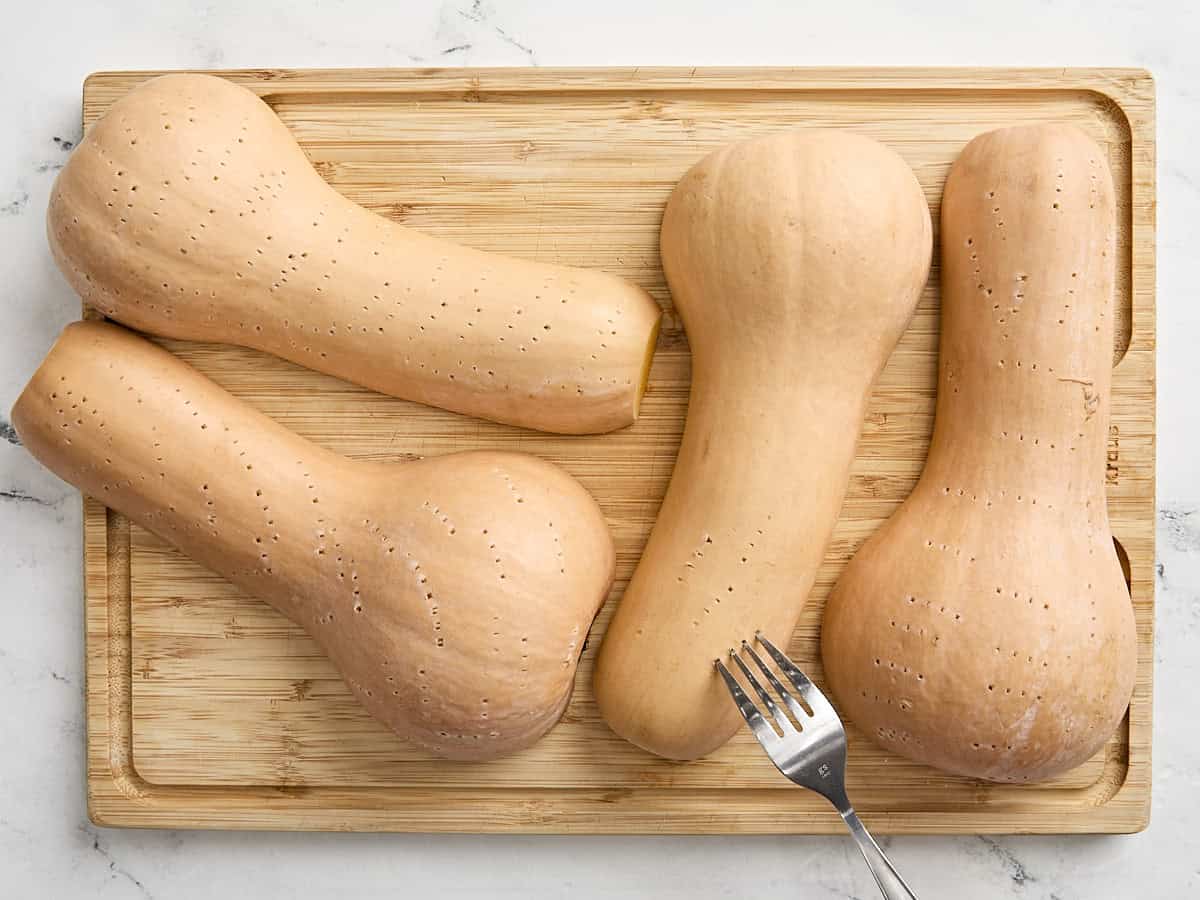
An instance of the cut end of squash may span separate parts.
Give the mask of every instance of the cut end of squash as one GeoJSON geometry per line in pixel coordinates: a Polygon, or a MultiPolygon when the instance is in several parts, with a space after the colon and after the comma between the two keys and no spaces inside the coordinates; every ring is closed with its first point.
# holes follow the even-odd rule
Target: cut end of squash
{"type": "Polygon", "coordinates": [[[639,384],[634,398],[633,417],[635,421],[640,413],[641,402],[648,385],[649,376],[657,344],[658,337],[661,329],[662,317],[660,313],[649,333],[643,356],[639,384]]]}

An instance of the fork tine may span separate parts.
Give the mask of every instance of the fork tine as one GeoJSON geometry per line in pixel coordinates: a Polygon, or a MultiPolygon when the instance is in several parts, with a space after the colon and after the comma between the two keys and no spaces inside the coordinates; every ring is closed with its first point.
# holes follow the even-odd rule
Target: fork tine
{"type": "Polygon", "coordinates": [[[818,688],[793,662],[762,634],[758,631],[755,638],[761,643],[777,664],[782,672],[800,693],[802,698],[815,715],[837,716],[836,711],[818,688]]]}
{"type": "MultiPolygon", "coordinates": [[[[762,701],[780,728],[785,734],[796,731],[795,727],[783,712],[775,703],[770,694],[758,680],[739,655],[735,653],[732,658],[762,701]]],[[[741,648],[745,650],[750,649],[744,640],[741,648]]]]}
{"type": "Polygon", "coordinates": [[[718,658],[713,663],[721,675],[740,712],[758,740],[765,748],[769,748],[770,743],[779,738],[761,714],[751,699],[743,690],[731,673],[718,658]]]}
{"type": "Polygon", "coordinates": [[[743,648],[751,657],[776,691],[797,721],[802,723],[810,715],[778,679],[770,668],[748,642],[743,641],[743,648]]]}

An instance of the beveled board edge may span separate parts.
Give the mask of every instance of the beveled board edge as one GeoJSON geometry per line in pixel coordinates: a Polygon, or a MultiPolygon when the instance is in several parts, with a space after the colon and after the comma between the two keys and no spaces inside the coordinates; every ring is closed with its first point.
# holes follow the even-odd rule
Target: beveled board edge
{"type": "MultiPolygon", "coordinates": [[[[132,759],[131,642],[128,520],[84,497],[88,814],[97,826],[441,832],[607,833],[611,834],[836,833],[844,827],[834,813],[797,816],[786,791],[640,791],[381,788],[166,786],[148,784],[137,772],[132,759]]],[[[1114,384],[1126,376],[1139,382],[1153,428],[1155,385],[1155,101],[1152,75],[1141,69],[1059,68],[634,68],[614,69],[485,69],[243,70],[214,72],[270,96],[273,86],[288,90],[320,88],[322,93],[424,90],[477,96],[507,91],[748,90],[1087,90],[1125,116],[1131,138],[1132,335],[1129,348],[1114,372],[1114,384]]],[[[1001,833],[1126,833],[1145,829],[1150,815],[1155,515],[1153,438],[1151,434],[1149,491],[1138,498],[1141,509],[1135,530],[1117,535],[1128,554],[1139,647],[1137,681],[1124,729],[1126,751],[1107,760],[1102,778],[1088,790],[1090,804],[1067,811],[1037,804],[1038,788],[1024,788],[1020,808],[994,808],[985,814],[937,810],[872,815],[870,825],[876,832],[898,834],[1001,833]]],[[[134,83],[162,72],[107,72],[90,74],[83,86],[84,119],[89,117],[89,93],[111,81],[134,83]]]]}

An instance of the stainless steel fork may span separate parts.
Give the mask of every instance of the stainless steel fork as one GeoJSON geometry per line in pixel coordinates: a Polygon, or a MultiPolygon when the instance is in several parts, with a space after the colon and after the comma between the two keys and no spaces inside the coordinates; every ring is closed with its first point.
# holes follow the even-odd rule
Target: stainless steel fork
{"type": "Polygon", "coordinates": [[[754,662],[791,716],[784,712],[736,651],[731,648],[730,656],[759,697],[775,725],[771,725],[721,660],[714,661],[740,712],[775,765],[788,779],[825,797],[837,809],[856,841],[884,897],[888,900],[917,900],[859,819],[848,798],[845,788],[847,745],[845,731],[837,713],[825,697],[791,660],[759,632],[754,636],[778,666],[781,673],[799,694],[798,701],[747,641],[742,642],[741,651],[754,662]]]}

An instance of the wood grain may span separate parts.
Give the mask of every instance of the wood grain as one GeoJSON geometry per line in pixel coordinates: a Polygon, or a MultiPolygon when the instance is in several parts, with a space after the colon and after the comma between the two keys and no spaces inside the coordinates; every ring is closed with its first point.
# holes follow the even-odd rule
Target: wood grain
{"type": "MultiPolygon", "coordinates": [[[[538,746],[513,758],[471,766],[432,759],[405,745],[364,714],[304,632],[89,498],[85,502],[87,602],[89,810],[98,824],[135,826],[452,831],[767,833],[832,832],[842,824],[818,799],[784,782],[745,732],[710,758],[683,766],[653,758],[614,737],[600,722],[588,687],[595,648],[643,545],[669,478],[686,411],[689,368],[687,344],[658,266],[657,229],[666,195],[685,169],[710,150],[733,139],[815,125],[853,129],[893,146],[918,173],[936,220],[942,184],[952,159],[972,136],[994,127],[1049,119],[1074,122],[1107,148],[1116,183],[1121,223],[1113,407],[1108,484],[1113,531],[1128,560],[1140,647],[1138,681],[1128,718],[1101,754],[1057,780],[1036,786],[993,785],[945,775],[886,754],[851,729],[849,789],[870,827],[881,832],[1121,832],[1144,828],[1149,812],[1154,540],[1154,103],[1151,77],[1139,70],[698,69],[226,71],[271,102],[333,187],[384,216],[475,246],[548,261],[607,269],[639,282],[665,307],[666,318],[639,423],[616,434],[583,438],[541,435],[386,398],[248,350],[170,342],[168,346],[243,399],[324,446],[357,458],[398,459],[479,447],[527,450],[564,465],[594,493],[608,517],[618,546],[618,581],[584,652],[574,699],[562,723],[538,746]]],[[[822,602],[846,560],[916,483],[932,427],[938,331],[937,258],[918,312],[874,391],[840,522],[790,650],[820,680],[816,638],[822,602]]],[[[85,125],[136,83],[155,73],[101,73],[88,78],[84,93],[85,125]]]]}

